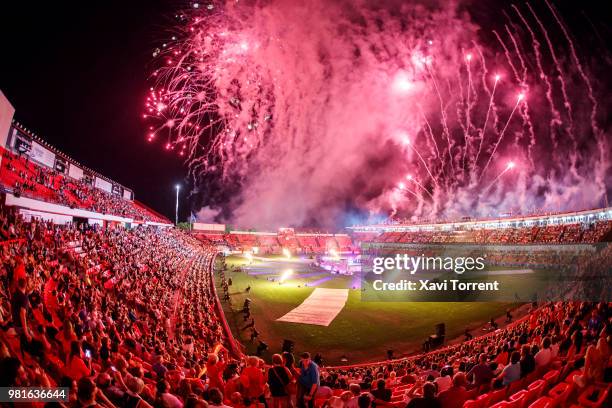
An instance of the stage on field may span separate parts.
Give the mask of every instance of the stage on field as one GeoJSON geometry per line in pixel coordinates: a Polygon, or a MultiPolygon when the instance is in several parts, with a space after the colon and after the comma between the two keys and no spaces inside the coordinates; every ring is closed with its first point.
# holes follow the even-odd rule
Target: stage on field
{"type": "Polygon", "coordinates": [[[276,320],[278,321],[325,326],[329,326],[344,307],[348,298],[348,289],[339,289],[315,288],[311,295],[303,301],[300,305],[281,317],[276,320]]]}

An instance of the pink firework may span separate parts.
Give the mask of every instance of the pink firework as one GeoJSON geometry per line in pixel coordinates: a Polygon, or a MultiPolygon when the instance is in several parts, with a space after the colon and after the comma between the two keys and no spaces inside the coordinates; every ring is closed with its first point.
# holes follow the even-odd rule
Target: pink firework
{"type": "Polygon", "coordinates": [[[552,4],[537,12],[529,5],[508,9],[513,25],[495,30],[490,43],[478,39],[476,24],[453,9],[452,3],[439,9],[410,4],[374,6],[370,2],[310,1],[303,3],[275,0],[267,2],[204,2],[179,13],[171,37],[154,52],[157,67],[152,74],[155,84],[147,96],[144,115],[151,123],[147,138],[185,157],[194,181],[213,203],[228,189],[234,198],[223,205],[236,224],[262,227],[304,223],[336,224],[348,206],[373,213],[388,213],[416,217],[440,217],[460,215],[486,215],[515,208],[550,208],[600,205],[606,197],[609,136],[596,122],[598,105],[593,87],[569,37],[554,49],[547,30],[566,30],[552,4]],[[577,72],[583,80],[571,93],[592,102],[589,106],[580,106],[567,95],[566,72],[577,72]],[[556,55],[569,49],[572,58],[562,64],[556,55]],[[588,120],[578,122],[576,111],[591,110],[580,116],[588,120]],[[414,179],[408,183],[402,180],[408,172],[414,179]],[[507,165],[509,156],[521,166],[507,165]],[[541,21],[552,21],[550,29],[541,21]],[[550,47],[545,55],[542,44],[550,47]]]}

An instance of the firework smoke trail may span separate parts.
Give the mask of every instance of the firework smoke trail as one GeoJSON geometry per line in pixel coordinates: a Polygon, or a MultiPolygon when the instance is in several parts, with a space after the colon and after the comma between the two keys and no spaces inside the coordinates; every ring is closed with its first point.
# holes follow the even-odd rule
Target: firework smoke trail
{"type": "Polygon", "coordinates": [[[509,171],[514,168],[514,163],[510,162],[503,171],[500,172],[489,185],[484,188],[481,193],[482,194],[487,193],[490,188],[494,186],[503,175],[509,171]]]}
{"type": "Polygon", "coordinates": [[[517,98],[516,103],[509,116],[508,119],[497,140],[490,155],[488,160],[481,173],[480,180],[486,172],[500,144],[507,129],[516,110],[519,105],[524,98],[523,94],[520,94],[517,98]]]}
{"type": "MultiPolygon", "coordinates": [[[[464,121],[462,115],[466,113],[466,102],[464,94],[463,82],[462,79],[461,74],[458,70],[457,74],[457,78],[456,82],[459,89],[457,93],[459,96],[457,99],[455,112],[456,112],[457,121],[461,129],[463,137],[463,147],[467,146],[467,136],[466,121],[464,121]]],[[[460,168],[462,173],[464,172],[464,168],[461,159],[465,150],[459,144],[457,147],[461,150],[460,154],[458,158],[458,165],[460,168]]],[[[448,89],[449,94],[453,94],[453,90],[450,82],[448,83],[449,91],[448,89]]]]}
{"type": "Polygon", "coordinates": [[[477,164],[477,162],[480,155],[485,134],[487,125],[494,99],[495,93],[496,87],[497,89],[497,84],[500,80],[500,76],[496,74],[494,78],[494,83],[493,88],[490,94],[489,104],[488,105],[487,110],[482,128],[480,140],[478,150],[473,162],[474,168],[477,164]]]}
{"type": "Polygon", "coordinates": [[[405,191],[411,194],[416,198],[419,200],[422,200],[422,197],[413,191],[408,188],[402,183],[399,184],[398,189],[401,191],[405,191]]]}
{"type": "Polygon", "coordinates": [[[438,181],[437,180],[432,174],[427,164],[417,149],[417,148],[414,147],[409,139],[405,139],[405,144],[413,150],[416,154],[420,160],[431,179],[434,184],[438,185],[438,181]]]}
{"type": "MultiPolygon", "coordinates": [[[[530,35],[532,47],[535,56],[536,64],[538,68],[539,76],[544,82],[546,90],[546,98],[551,110],[552,116],[550,124],[550,135],[553,146],[552,152],[556,160],[558,144],[556,135],[557,129],[561,124],[561,117],[552,98],[552,86],[549,78],[544,71],[542,63],[541,46],[533,30],[517,6],[513,4],[512,7],[525,27],[528,31],[530,35]]],[[[575,162],[571,165],[575,168],[575,162]]]]}
{"type": "Polygon", "coordinates": [[[446,112],[443,101],[436,79],[429,66],[429,64],[425,64],[426,68],[430,76],[432,81],[439,101],[441,117],[443,128],[443,133],[446,137],[447,142],[447,146],[451,171],[454,172],[454,162],[451,150],[452,145],[450,137],[450,133],[448,128],[446,112]]]}
{"type": "MultiPolygon", "coordinates": [[[[533,206],[575,205],[581,194],[573,179],[567,177],[567,162],[550,160],[550,153],[539,146],[552,130],[537,126],[533,129],[538,148],[528,152],[534,138],[511,145],[505,133],[520,133],[524,127],[512,119],[519,108],[524,121],[526,106],[511,105],[520,85],[529,84],[530,117],[547,117],[556,103],[554,87],[539,76],[547,63],[535,48],[536,32],[531,38],[535,60],[530,50],[522,50],[519,35],[514,40],[524,74],[520,75],[515,60],[497,31],[491,44],[477,43],[479,27],[457,8],[439,5],[427,8],[411,2],[388,2],[375,6],[366,0],[304,1],[226,2],[213,0],[196,9],[179,12],[172,38],[154,52],[159,67],[152,73],[155,83],[144,113],[152,124],[149,141],[160,141],[170,152],[186,157],[191,177],[204,199],[206,213],[224,212],[215,220],[240,226],[264,228],[286,225],[335,225],[345,212],[345,205],[365,211],[441,217],[490,215],[517,203],[533,206]],[[522,167],[521,185],[499,185],[494,194],[474,194],[482,183],[488,185],[494,177],[487,172],[493,161],[510,159],[523,160],[531,154],[535,166],[522,167]],[[424,183],[418,202],[392,198],[399,174],[413,174],[424,183]],[[516,80],[490,86],[487,64],[493,73],[504,73],[505,62],[498,66],[502,49],[516,80]],[[463,71],[467,49],[479,52],[480,62],[467,64],[467,96],[463,92],[466,78],[456,74],[463,71]],[[411,135],[411,146],[417,157],[405,154],[399,131],[411,135]],[[536,102],[549,90],[552,103],[540,105],[536,102]],[[463,104],[464,109],[448,109],[463,104]],[[474,85],[479,76],[483,84],[474,85]]],[[[543,25],[536,19],[551,50],[556,79],[562,83],[563,103],[572,117],[571,96],[565,91],[564,73],[543,25]]],[[[556,138],[560,154],[581,154],[565,137],[556,138]]],[[[593,202],[606,188],[589,182],[581,189],[592,192],[593,202]]],[[[587,155],[589,134],[571,134],[587,155]]],[[[585,161],[577,170],[585,177],[594,171],[593,164],[585,161]]],[[[580,105],[576,104],[576,113],[583,113],[580,105]]],[[[572,130],[566,119],[562,127],[572,130]]]]}
{"type": "MultiPolygon", "coordinates": [[[[572,105],[569,98],[565,81],[563,76],[563,72],[554,47],[551,41],[547,30],[543,23],[530,4],[526,3],[527,6],[539,27],[544,37],[548,47],[549,52],[554,63],[554,66],[557,73],[556,78],[559,83],[563,99],[563,104],[567,112],[568,117],[566,131],[573,145],[573,152],[575,153],[577,149],[577,144],[573,129],[574,128],[573,121],[573,112],[572,105]]],[[[571,159],[575,164],[575,157],[571,159]]],[[[572,169],[576,169],[574,165],[572,169]]]]}
{"type": "MultiPolygon", "coordinates": [[[[527,149],[527,156],[533,170],[535,166],[533,160],[533,149],[536,144],[536,139],[530,117],[528,103],[524,103],[519,110],[523,119],[523,124],[528,128],[530,137],[530,142],[527,149]]],[[[527,81],[527,68],[517,41],[508,26],[506,24],[505,28],[513,44],[521,66],[522,71],[520,84],[522,88],[523,93],[529,94],[530,90],[527,81]]],[[[518,146],[518,136],[515,144],[518,146]]]]}
{"type": "MultiPolygon", "coordinates": [[[[422,109],[421,105],[419,105],[419,110],[427,127],[427,132],[430,137],[432,141],[432,143],[435,149],[435,157],[438,158],[442,159],[442,157],[438,148],[437,142],[436,141],[430,124],[422,109]]],[[[444,170],[444,166],[440,166],[443,168],[444,170]]]]}
{"type": "MultiPolygon", "coordinates": [[[[561,29],[569,45],[572,57],[577,69],[587,88],[587,94],[592,106],[590,117],[591,126],[596,137],[600,155],[599,159],[602,164],[606,160],[608,155],[606,147],[607,145],[602,132],[597,123],[598,102],[594,95],[593,88],[590,80],[586,74],[577,55],[574,44],[566,28],[557,12],[548,0],[545,0],[546,5],[550,10],[561,29]]],[[[599,179],[598,181],[601,187],[605,190],[605,181],[602,180],[602,176],[606,171],[607,165],[604,165],[604,169],[597,173],[599,179]]]]}
{"type": "Polygon", "coordinates": [[[462,170],[465,171],[465,161],[466,155],[469,149],[471,136],[469,134],[471,126],[471,119],[470,112],[471,108],[470,95],[473,89],[470,66],[472,58],[472,54],[467,54],[465,58],[466,62],[466,67],[468,79],[467,91],[466,114],[466,128],[464,136],[465,142],[465,146],[463,150],[462,163],[462,170]]]}
{"type": "Polygon", "coordinates": [[[412,181],[422,190],[428,194],[432,200],[435,200],[434,196],[420,183],[414,178],[410,175],[409,174],[406,178],[407,180],[412,181]]]}
{"type": "Polygon", "coordinates": [[[599,136],[600,132],[596,119],[598,103],[594,95],[592,86],[590,80],[586,74],[578,57],[572,40],[566,28],[557,13],[548,0],[545,0],[546,5],[550,10],[563,33],[567,41],[570,48],[572,58],[582,79],[587,87],[588,93],[588,97],[592,105],[591,116],[591,125],[596,135],[599,136]]]}
{"type": "Polygon", "coordinates": [[[511,55],[509,50],[505,43],[502,39],[498,32],[495,30],[493,30],[493,33],[502,47],[504,51],[504,55],[506,56],[506,59],[513,72],[516,82],[520,84],[522,81],[517,69],[512,61],[511,55]]]}

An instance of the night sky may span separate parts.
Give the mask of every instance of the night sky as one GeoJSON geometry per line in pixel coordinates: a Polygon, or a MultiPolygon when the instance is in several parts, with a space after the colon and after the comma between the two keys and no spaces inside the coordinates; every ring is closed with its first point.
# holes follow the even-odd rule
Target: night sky
{"type": "MultiPolygon", "coordinates": [[[[173,219],[174,215],[174,184],[183,183],[180,218],[185,220],[189,213],[184,165],[176,155],[163,149],[160,143],[148,144],[145,138],[145,123],[141,117],[145,97],[150,84],[147,79],[153,57],[152,52],[168,35],[166,30],[172,26],[174,11],[187,3],[176,0],[124,0],[91,2],[36,2],[17,1],[9,7],[3,3],[2,40],[2,59],[0,65],[0,87],[16,109],[15,118],[52,145],[83,164],[134,190],[135,198],[173,219]]],[[[555,1],[574,29],[589,31],[593,47],[602,49],[611,31],[604,22],[609,14],[596,2],[555,1]]],[[[493,14],[503,21],[503,14],[498,10],[492,13],[493,2],[467,1],[463,4],[477,21],[484,22],[493,14]]]]}
{"type": "MultiPolygon", "coordinates": [[[[175,202],[174,184],[184,182],[185,171],[181,161],[174,155],[165,151],[161,146],[147,143],[145,137],[145,124],[141,117],[145,95],[150,85],[147,78],[152,58],[152,49],[163,40],[177,3],[172,1],[130,0],[125,1],[79,2],[71,6],[59,2],[16,2],[10,13],[3,13],[2,32],[2,62],[0,66],[0,87],[16,109],[15,118],[42,138],[77,161],[134,190],[135,198],[173,219],[175,202]]],[[[181,200],[182,209],[180,217],[185,220],[189,213],[186,195],[181,200]]]]}

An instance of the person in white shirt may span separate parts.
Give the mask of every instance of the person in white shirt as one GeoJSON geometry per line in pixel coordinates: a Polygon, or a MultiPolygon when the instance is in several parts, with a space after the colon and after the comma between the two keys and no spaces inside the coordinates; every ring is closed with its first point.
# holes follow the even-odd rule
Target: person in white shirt
{"type": "Polygon", "coordinates": [[[164,380],[162,380],[157,383],[157,398],[165,407],[172,408],[183,408],[183,404],[179,398],[169,392],[170,386],[168,382],[164,380]]]}
{"type": "Polygon", "coordinates": [[[442,368],[440,377],[438,377],[433,381],[437,386],[438,393],[448,390],[452,384],[452,376],[453,372],[452,367],[448,366],[442,368]]]}
{"type": "Polygon", "coordinates": [[[534,357],[536,365],[536,368],[544,367],[548,366],[552,359],[551,342],[550,338],[546,337],[542,342],[542,348],[534,357]]]}
{"type": "Polygon", "coordinates": [[[352,398],[349,399],[348,395],[344,397],[345,403],[345,408],[357,408],[358,406],[358,397],[361,393],[361,388],[359,384],[355,383],[351,383],[349,386],[349,391],[352,395],[352,398]]]}

